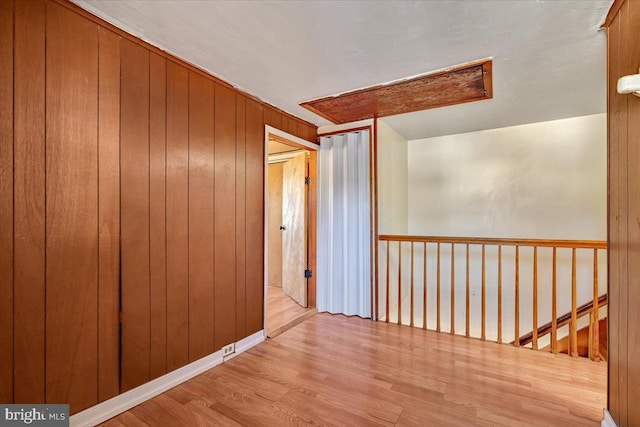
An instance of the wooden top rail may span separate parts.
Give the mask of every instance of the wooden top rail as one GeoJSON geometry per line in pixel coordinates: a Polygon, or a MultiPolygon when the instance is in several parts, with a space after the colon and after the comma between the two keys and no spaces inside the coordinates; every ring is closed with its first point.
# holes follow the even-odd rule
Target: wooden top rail
{"type": "MultiPolygon", "coordinates": [[[[595,302],[591,301],[581,306],[576,309],[578,319],[587,315],[593,311],[594,303],[595,302]]],[[[557,329],[570,323],[572,319],[572,313],[569,312],[557,318],[557,329]]],[[[552,322],[543,325],[538,328],[538,337],[541,337],[552,332],[552,322]]],[[[519,342],[520,346],[526,345],[532,342],[533,336],[533,332],[530,332],[520,337],[519,342]]],[[[607,305],[608,301],[608,297],[606,293],[598,298],[598,308],[607,305]]]]}
{"type": "Polygon", "coordinates": [[[546,239],[526,239],[504,238],[466,237],[430,236],[388,235],[380,235],[378,240],[383,241],[418,242],[435,243],[464,244],[491,245],[522,246],[545,247],[567,248],[588,249],[607,249],[607,242],[599,240],[568,240],[546,239]]]}

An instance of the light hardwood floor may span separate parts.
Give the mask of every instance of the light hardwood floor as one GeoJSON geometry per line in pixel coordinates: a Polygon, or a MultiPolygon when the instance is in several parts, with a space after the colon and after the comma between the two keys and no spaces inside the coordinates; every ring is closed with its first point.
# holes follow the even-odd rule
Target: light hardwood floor
{"type": "Polygon", "coordinates": [[[267,333],[269,337],[275,337],[285,331],[307,319],[317,313],[317,309],[304,308],[298,304],[284,293],[281,287],[269,286],[268,290],[267,315],[267,333]]]}
{"type": "Polygon", "coordinates": [[[326,425],[499,426],[538,425],[581,426],[598,425],[606,402],[606,363],[572,358],[439,333],[356,318],[318,314],[274,339],[270,339],[229,361],[107,422],[105,426],[185,426],[240,425],[274,426],[287,425],[326,425]]]}

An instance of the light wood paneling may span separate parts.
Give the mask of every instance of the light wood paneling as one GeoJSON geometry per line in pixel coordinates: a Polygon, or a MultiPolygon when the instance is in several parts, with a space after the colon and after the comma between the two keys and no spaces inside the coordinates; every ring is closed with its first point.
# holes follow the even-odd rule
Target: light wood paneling
{"type": "Polygon", "coordinates": [[[640,160],[640,151],[636,145],[640,135],[640,98],[632,95],[619,95],[616,90],[617,80],[624,75],[637,74],[640,68],[640,42],[637,38],[637,30],[640,26],[640,3],[633,1],[616,0],[605,23],[608,28],[608,96],[609,212],[609,290],[609,338],[608,351],[609,369],[608,408],[618,426],[632,426],[640,424],[640,408],[635,404],[640,398],[640,393],[635,386],[640,380],[640,356],[636,353],[640,343],[640,290],[639,266],[640,252],[636,244],[640,236],[636,222],[640,214],[640,204],[635,195],[640,187],[640,176],[637,165],[640,160]]]}
{"type": "Polygon", "coordinates": [[[187,68],[167,60],[167,173],[166,180],[167,280],[167,370],[171,371],[189,362],[188,347],[189,340],[188,322],[189,318],[188,281],[188,259],[189,253],[188,236],[188,183],[189,175],[188,141],[189,101],[188,81],[189,77],[187,68]]]}
{"type": "Polygon", "coordinates": [[[99,252],[98,269],[99,296],[98,315],[99,320],[98,329],[98,400],[105,400],[118,394],[119,390],[119,349],[120,333],[119,329],[120,293],[120,194],[119,190],[120,168],[119,138],[120,134],[120,37],[103,28],[98,28],[99,71],[98,104],[98,201],[99,252]]]}
{"type": "Polygon", "coordinates": [[[150,92],[149,127],[150,136],[149,147],[149,186],[150,274],[150,378],[156,378],[167,372],[167,312],[166,253],[166,136],[166,59],[152,52],[150,58],[149,88],[150,92]]]}
{"type": "Polygon", "coordinates": [[[236,247],[235,243],[236,223],[235,202],[236,144],[236,94],[229,89],[216,84],[215,93],[215,187],[215,217],[214,222],[215,244],[215,348],[219,349],[235,341],[236,335],[236,324],[235,307],[236,303],[235,286],[235,268],[236,247]]]}
{"type": "Polygon", "coordinates": [[[214,84],[209,80],[192,72],[189,76],[189,294],[189,360],[193,361],[214,352],[214,266],[212,261],[214,256],[214,235],[212,226],[214,219],[214,132],[214,84]]]}
{"type": "Polygon", "coordinates": [[[247,100],[246,111],[246,211],[253,213],[246,216],[246,260],[247,266],[246,275],[247,335],[257,332],[263,328],[264,310],[264,287],[263,283],[264,249],[263,221],[264,215],[264,152],[265,148],[263,118],[263,106],[252,100],[247,100]]]}
{"type": "Polygon", "coordinates": [[[604,364],[547,353],[528,351],[498,344],[351,317],[323,313],[317,315],[273,339],[268,340],[233,359],[107,422],[105,426],[156,424],[187,425],[254,425],[259,426],[309,424],[374,426],[381,425],[432,425],[455,426],[490,425],[524,426],[533,424],[599,426],[606,397],[606,368],[604,364]]]}
{"type": "Polygon", "coordinates": [[[97,329],[98,321],[98,131],[98,55],[98,34],[96,25],[83,19],[67,9],[54,3],[47,3],[46,120],[46,230],[46,402],[70,402],[70,411],[76,412],[97,403],[98,399],[98,333],[97,329]],[[68,159],[74,159],[71,168],[68,159]]]}
{"type": "Polygon", "coordinates": [[[41,0],[28,1],[15,2],[14,89],[14,266],[14,331],[20,331],[14,335],[14,402],[19,403],[41,403],[45,400],[45,158],[45,2],[41,0]]]}
{"type": "Polygon", "coordinates": [[[0,340],[3,344],[0,348],[0,402],[13,402],[13,355],[14,333],[13,304],[14,300],[13,277],[13,126],[14,113],[13,108],[13,46],[14,24],[13,13],[14,7],[13,0],[0,0],[0,295],[4,296],[0,300],[0,340]]]}
{"type": "Polygon", "coordinates": [[[127,40],[121,42],[121,83],[122,87],[121,104],[121,217],[122,303],[122,356],[121,391],[126,391],[150,380],[150,332],[149,251],[149,62],[149,52],[141,47],[127,40]]]}
{"type": "Polygon", "coordinates": [[[283,167],[284,163],[275,163],[269,164],[268,185],[268,248],[269,267],[268,270],[268,282],[269,286],[273,286],[282,287],[283,271],[283,231],[279,229],[283,222],[283,207],[282,203],[283,199],[283,167]]]}

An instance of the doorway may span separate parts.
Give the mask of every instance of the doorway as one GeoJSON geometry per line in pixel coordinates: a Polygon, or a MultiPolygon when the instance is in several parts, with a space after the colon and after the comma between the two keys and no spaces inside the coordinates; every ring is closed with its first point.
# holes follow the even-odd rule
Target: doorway
{"type": "Polygon", "coordinates": [[[267,126],[266,133],[265,164],[265,329],[268,337],[274,337],[314,315],[317,311],[315,305],[315,239],[316,200],[315,179],[318,146],[289,134],[267,126]]]}

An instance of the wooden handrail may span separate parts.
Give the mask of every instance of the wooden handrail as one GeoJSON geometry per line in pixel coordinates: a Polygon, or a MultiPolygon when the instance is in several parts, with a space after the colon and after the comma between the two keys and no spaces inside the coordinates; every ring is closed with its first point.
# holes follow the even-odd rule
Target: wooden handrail
{"type": "MultiPolygon", "coordinates": [[[[595,240],[536,239],[440,236],[380,235],[377,239],[386,249],[386,274],[379,274],[385,282],[379,292],[386,297],[384,319],[387,323],[397,314],[397,323],[426,329],[430,326],[436,330],[456,335],[456,314],[457,302],[456,277],[462,281],[456,270],[457,263],[465,279],[464,288],[465,336],[474,336],[483,340],[490,339],[502,343],[504,314],[507,312],[515,339],[510,344],[517,347],[530,345],[533,350],[539,349],[539,339],[550,334],[550,345],[544,348],[554,353],[558,353],[558,328],[569,325],[569,355],[578,358],[578,320],[589,314],[589,359],[601,360],[599,345],[600,330],[598,308],[607,304],[607,296],[598,296],[598,251],[607,249],[607,241],[595,240]],[[552,259],[542,264],[551,263],[552,274],[551,285],[551,321],[539,327],[540,269],[539,248],[552,249],[552,259]],[[563,284],[562,289],[569,289],[571,297],[571,311],[558,317],[558,295],[561,291],[558,281],[558,249],[570,250],[571,281],[563,284]],[[481,268],[479,301],[472,306],[470,299],[470,245],[481,249],[481,254],[473,255],[480,258],[481,268]],[[592,252],[593,281],[586,281],[578,276],[578,253],[582,258],[588,250],[592,252]],[[497,286],[497,325],[487,324],[488,312],[487,297],[493,298],[493,291],[497,286]],[[430,285],[434,292],[435,325],[427,318],[427,290],[430,280],[435,281],[430,285]],[[592,300],[581,306],[577,307],[577,296],[585,292],[585,285],[594,290],[592,300]],[[503,310],[505,284],[513,293],[513,310],[503,310]],[[416,292],[415,269],[422,267],[423,271],[421,297],[416,292]],[[428,281],[427,275],[428,251],[435,260],[435,271],[428,281]],[[442,321],[442,304],[448,298],[449,306],[449,325],[442,321]],[[390,273],[390,253],[397,257],[397,272],[392,280],[390,273]],[[513,274],[510,278],[504,277],[503,260],[513,265],[513,274]],[[480,321],[473,327],[470,323],[471,311],[479,311],[480,321]],[[394,313],[390,312],[390,295],[392,287],[397,300],[394,313]],[[456,249],[465,249],[464,265],[457,262],[459,258],[456,249]],[[497,279],[487,265],[488,258],[496,264],[497,279]],[[410,256],[410,273],[403,269],[404,256],[410,256]],[[532,331],[524,335],[520,334],[521,324],[525,324],[532,331]],[[416,263],[416,243],[422,251],[422,266],[419,257],[416,263]],[[514,248],[504,260],[503,246],[514,248]],[[526,272],[531,265],[531,276],[524,278],[521,269],[526,272]],[[533,248],[530,258],[528,250],[523,261],[522,252],[528,248],[533,248]],[[414,318],[421,308],[422,323],[414,318]],[[521,313],[530,313],[530,319],[521,319],[521,313]],[[488,253],[487,246],[497,249],[497,259],[493,250],[488,253]],[[450,274],[442,273],[442,267],[450,269],[450,274]]],[[[494,311],[492,303],[489,310],[494,311]]]]}
{"type": "Polygon", "coordinates": [[[505,238],[467,237],[439,236],[418,236],[396,235],[380,235],[378,240],[383,241],[418,242],[457,244],[465,244],[519,246],[553,247],[560,248],[593,249],[607,249],[607,242],[600,240],[574,240],[552,239],[527,239],[505,238]]]}
{"type": "MultiPolygon", "coordinates": [[[[577,319],[579,319],[589,314],[593,311],[594,301],[589,302],[584,304],[576,309],[577,319]]],[[[572,319],[572,313],[568,312],[563,315],[558,317],[556,321],[557,329],[570,323],[572,319]]],[[[548,322],[537,329],[538,338],[539,338],[552,332],[552,322],[548,322]]],[[[519,345],[522,346],[526,345],[532,342],[533,336],[533,331],[521,336],[519,340],[519,345]]],[[[598,308],[607,305],[608,301],[608,296],[605,294],[598,298],[598,308]]]]}

